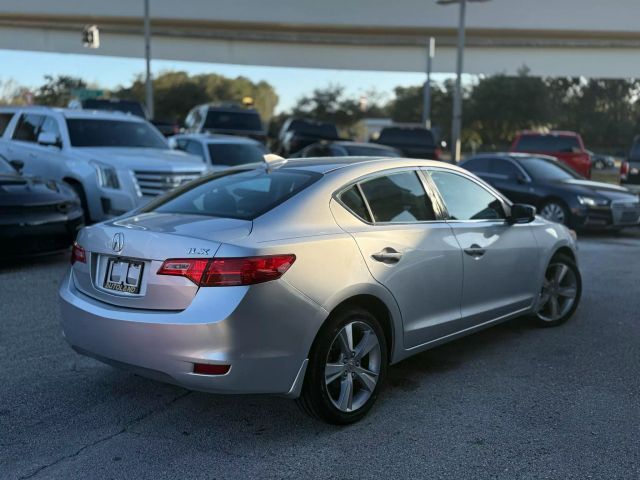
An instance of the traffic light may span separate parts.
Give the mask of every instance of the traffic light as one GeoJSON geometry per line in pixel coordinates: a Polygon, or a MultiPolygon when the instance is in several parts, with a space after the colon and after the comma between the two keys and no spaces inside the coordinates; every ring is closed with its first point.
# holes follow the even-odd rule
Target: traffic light
{"type": "Polygon", "coordinates": [[[99,35],[99,28],[95,25],[84,26],[82,33],[82,42],[84,47],[91,48],[99,48],[100,44],[99,35]]]}

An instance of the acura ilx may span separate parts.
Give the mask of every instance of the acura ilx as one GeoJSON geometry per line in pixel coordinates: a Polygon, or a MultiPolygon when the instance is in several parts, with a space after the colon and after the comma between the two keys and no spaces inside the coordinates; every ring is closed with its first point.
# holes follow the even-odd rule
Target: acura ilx
{"type": "Polygon", "coordinates": [[[191,182],[122,217],[81,229],[72,253],[72,265],[61,286],[62,324],[66,339],[77,352],[142,375],[195,390],[217,393],[270,393],[296,398],[305,411],[330,423],[343,424],[362,419],[377,399],[389,365],[432,347],[518,316],[532,316],[542,327],[563,324],[576,310],[581,296],[581,276],[577,265],[575,237],[565,226],[537,217],[533,206],[514,204],[470,172],[440,162],[397,158],[345,157],[290,160],[211,173],[191,182]]]}

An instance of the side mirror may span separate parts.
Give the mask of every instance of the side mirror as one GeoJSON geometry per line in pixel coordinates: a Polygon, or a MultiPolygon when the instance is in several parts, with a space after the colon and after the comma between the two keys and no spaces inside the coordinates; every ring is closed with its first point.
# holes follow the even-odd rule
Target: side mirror
{"type": "Polygon", "coordinates": [[[22,171],[24,167],[24,162],[20,160],[12,160],[8,163],[19,173],[22,173],[22,171]]]}
{"type": "Polygon", "coordinates": [[[57,136],[50,132],[43,132],[38,135],[37,142],[38,144],[46,146],[60,146],[60,142],[57,136]]]}
{"type": "Polygon", "coordinates": [[[536,212],[536,208],[533,206],[525,204],[513,204],[511,207],[511,212],[507,219],[510,224],[523,224],[532,222],[535,218],[536,212]]]}

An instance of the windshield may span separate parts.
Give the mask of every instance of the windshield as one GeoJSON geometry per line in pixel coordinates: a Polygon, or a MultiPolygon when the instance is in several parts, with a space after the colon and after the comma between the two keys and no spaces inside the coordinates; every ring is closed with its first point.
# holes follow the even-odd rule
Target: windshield
{"type": "Polygon", "coordinates": [[[514,151],[527,152],[561,152],[570,153],[576,150],[581,150],[578,138],[574,136],[560,135],[522,135],[515,147],[514,151]]]}
{"type": "Polygon", "coordinates": [[[93,99],[88,99],[83,102],[83,109],[90,109],[106,111],[116,111],[133,114],[139,117],[146,118],[145,112],[142,106],[139,102],[131,101],[116,101],[93,99]]]}
{"type": "Polygon", "coordinates": [[[260,144],[229,144],[209,143],[208,149],[212,165],[236,166],[251,163],[264,162],[264,154],[268,153],[266,148],[260,144]]]}
{"type": "Polygon", "coordinates": [[[559,181],[575,179],[583,179],[581,176],[568,167],[557,161],[535,157],[531,157],[519,162],[519,163],[534,180],[545,180],[543,181],[554,180],[559,181]]]}
{"type": "Polygon", "coordinates": [[[350,156],[373,156],[396,157],[401,157],[400,153],[394,150],[381,148],[377,148],[374,146],[344,146],[345,149],[350,156]]]}
{"type": "Polygon", "coordinates": [[[168,145],[162,135],[146,122],[138,121],[94,119],[81,119],[66,119],[71,145],[75,147],[127,147],[169,149],[168,145]]]}
{"type": "Polygon", "coordinates": [[[321,176],[320,174],[295,170],[279,170],[268,172],[264,169],[255,169],[236,172],[226,172],[195,183],[189,190],[181,190],[148,205],[143,211],[148,212],[152,211],[166,213],[191,214],[218,217],[251,220],[274,208],[308,186],[321,176]]]}
{"type": "Polygon", "coordinates": [[[263,129],[259,114],[249,111],[248,112],[240,111],[236,112],[209,110],[207,114],[203,128],[208,129],[233,130],[258,131],[262,131],[263,129]]]}

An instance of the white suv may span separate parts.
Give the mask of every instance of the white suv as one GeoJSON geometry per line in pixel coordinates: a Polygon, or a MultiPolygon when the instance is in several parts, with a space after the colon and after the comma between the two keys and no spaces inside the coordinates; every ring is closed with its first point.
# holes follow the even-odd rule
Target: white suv
{"type": "Polygon", "coordinates": [[[165,139],[149,122],[136,116],[119,113],[37,107],[8,107],[0,110],[0,114],[13,114],[0,140],[0,156],[22,169],[25,174],[65,182],[75,189],[81,199],[87,221],[98,221],[119,215],[148,201],[152,198],[199,176],[208,169],[200,158],[170,149],[165,139]]]}

